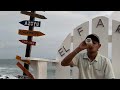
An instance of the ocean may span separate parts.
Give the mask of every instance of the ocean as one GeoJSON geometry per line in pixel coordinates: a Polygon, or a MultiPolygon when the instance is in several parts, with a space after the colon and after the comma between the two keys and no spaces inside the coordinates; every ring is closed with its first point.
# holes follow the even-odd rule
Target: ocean
{"type": "MultiPolygon", "coordinates": [[[[15,59],[0,59],[0,75],[6,75],[10,77],[21,75],[23,75],[23,73],[21,69],[16,65],[18,61],[15,59]]],[[[47,72],[48,76],[47,78],[49,79],[53,79],[54,77],[53,78],[54,72],[53,70],[47,70],[48,74],[47,72]]],[[[29,70],[32,74],[33,72],[33,71],[31,67],[29,67],[29,70]]]]}
{"type": "Polygon", "coordinates": [[[17,61],[14,59],[0,59],[0,75],[13,75],[13,76],[17,75],[22,74],[21,70],[16,66],[17,61]]]}

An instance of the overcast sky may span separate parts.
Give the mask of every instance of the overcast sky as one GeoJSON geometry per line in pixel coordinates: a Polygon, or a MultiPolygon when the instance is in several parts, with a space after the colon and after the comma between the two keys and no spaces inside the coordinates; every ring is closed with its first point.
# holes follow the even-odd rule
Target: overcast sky
{"type": "MultiPolygon", "coordinates": [[[[79,25],[87,21],[88,21],[97,16],[109,16],[114,12],[112,11],[46,11],[44,12],[40,11],[36,11],[36,13],[44,15],[44,16],[48,18],[44,20],[38,19],[37,18],[34,20],[39,21],[41,21],[41,27],[36,27],[35,26],[34,31],[40,31],[47,35],[39,37],[34,37],[33,40],[34,41],[36,42],[36,46],[32,46],[31,57],[47,58],[51,58],[52,59],[56,58],[57,50],[61,44],[68,34],[72,32],[74,28],[75,28],[79,25]]],[[[1,30],[0,37],[0,59],[12,59],[16,57],[16,55],[25,56],[26,45],[18,41],[21,39],[27,39],[27,36],[18,35],[18,30],[20,29],[24,29],[28,30],[28,26],[24,26],[19,23],[21,21],[25,20],[29,20],[29,16],[21,14],[20,15],[20,11],[0,11],[0,32],[1,30]]]]}

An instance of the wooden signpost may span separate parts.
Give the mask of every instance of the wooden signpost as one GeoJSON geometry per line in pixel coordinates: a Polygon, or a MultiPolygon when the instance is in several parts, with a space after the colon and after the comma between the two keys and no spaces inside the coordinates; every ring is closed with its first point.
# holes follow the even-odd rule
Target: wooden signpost
{"type": "MultiPolygon", "coordinates": [[[[27,44],[26,47],[25,57],[27,57],[27,58],[31,56],[30,53],[31,55],[31,46],[33,45],[37,45],[35,44],[37,43],[32,41],[33,36],[37,36],[36,37],[45,35],[45,34],[39,31],[34,31],[34,27],[40,27],[41,23],[40,21],[35,21],[35,17],[38,18],[43,19],[47,19],[45,16],[41,15],[35,13],[35,11],[27,12],[29,11],[21,11],[21,14],[24,14],[30,16],[30,19],[28,20],[24,20],[20,22],[19,23],[25,26],[29,26],[29,30],[25,30],[19,29],[18,34],[21,35],[28,36],[27,39],[28,40],[18,40],[22,43],[27,44]]],[[[24,66],[22,66],[18,61],[17,66],[21,68],[23,72],[23,75],[27,75],[28,76],[32,79],[34,79],[34,78],[30,72],[29,73],[29,68],[30,60],[22,60],[20,56],[16,56],[16,58],[19,62],[20,61],[24,62],[24,66]]]]}

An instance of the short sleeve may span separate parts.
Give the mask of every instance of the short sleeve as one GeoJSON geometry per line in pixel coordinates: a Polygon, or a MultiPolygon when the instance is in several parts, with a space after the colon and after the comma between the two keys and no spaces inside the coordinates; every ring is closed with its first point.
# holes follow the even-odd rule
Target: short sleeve
{"type": "Polygon", "coordinates": [[[112,65],[111,61],[108,59],[106,59],[105,74],[105,79],[115,79],[115,77],[112,65]]]}
{"type": "Polygon", "coordinates": [[[79,61],[80,57],[80,53],[78,53],[73,59],[72,61],[74,66],[78,66],[79,61]]]}

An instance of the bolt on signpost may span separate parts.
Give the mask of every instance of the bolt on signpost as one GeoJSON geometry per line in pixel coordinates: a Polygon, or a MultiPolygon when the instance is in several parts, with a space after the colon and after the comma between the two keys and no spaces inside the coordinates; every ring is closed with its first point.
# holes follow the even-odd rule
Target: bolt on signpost
{"type": "MultiPolygon", "coordinates": [[[[24,20],[20,22],[19,23],[25,26],[29,26],[29,30],[22,30],[20,29],[18,33],[19,35],[23,35],[28,36],[27,39],[28,40],[18,40],[21,42],[25,44],[27,44],[26,47],[25,57],[30,57],[31,55],[31,45],[34,45],[35,47],[36,44],[37,43],[32,41],[34,35],[35,36],[41,36],[46,34],[43,33],[38,31],[34,31],[34,27],[40,27],[41,22],[39,21],[35,21],[35,16],[37,18],[44,19],[48,19],[42,15],[36,14],[35,11],[28,12],[26,11],[21,11],[21,14],[24,14],[30,16],[30,20],[24,20]]],[[[24,60],[21,60],[21,57],[20,56],[16,56],[16,59],[21,61],[24,61],[24,66],[23,68],[22,66],[19,62],[19,64],[17,64],[23,71],[23,75],[29,75],[31,74],[28,74],[29,72],[28,73],[29,69],[29,65],[27,62],[26,64],[24,60]]],[[[30,77],[32,76],[28,76],[30,77]]]]}

